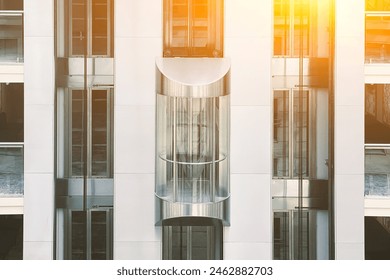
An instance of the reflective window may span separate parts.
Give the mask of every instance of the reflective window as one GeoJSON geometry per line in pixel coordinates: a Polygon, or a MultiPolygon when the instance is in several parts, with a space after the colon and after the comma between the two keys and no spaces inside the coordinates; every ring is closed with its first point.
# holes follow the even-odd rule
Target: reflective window
{"type": "Polygon", "coordinates": [[[374,84],[372,85],[366,85],[365,92],[365,177],[365,196],[378,197],[390,197],[390,84],[374,84]]]}
{"type": "Polygon", "coordinates": [[[366,0],[366,11],[390,11],[390,0],[366,0]]]}
{"type": "MultiPolygon", "coordinates": [[[[68,8],[65,4],[64,10],[67,14],[66,18],[69,18],[69,27],[67,39],[70,56],[113,56],[112,38],[113,30],[113,0],[70,0],[68,8]]],[[[64,33],[59,28],[58,33],[64,33]]],[[[63,13],[62,8],[58,13],[63,13]]]]}
{"type": "Polygon", "coordinates": [[[296,211],[274,212],[274,253],[273,260],[308,260],[314,258],[314,252],[312,252],[315,246],[315,238],[314,234],[310,232],[309,219],[311,212],[305,211],[300,212],[295,210],[296,211]]]}
{"type": "Polygon", "coordinates": [[[386,63],[390,62],[390,0],[366,0],[365,37],[365,59],[367,63],[386,63]]]}
{"type": "Polygon", "coordinates": [[[64,95],[64,97],[59,96],[59,99],[64,98],[64,104],[59,109],[60,111],[65,110],[67,112],[64,123],[58,128],[64,132],[58,132],[65,138],[59,143],[64,143],[64,159],[58,159],[61,163],[65,158],[64,177],[80,177],[86,175],[89,177],[97,177],[110,178],[112,175],[112,115],[113,97],[112,90],[108,89],[93,89],[86,92],[82,90],[73,89],[66,91],[69,93],[64,95]]]}
{"type": "Polygon", "coordinates": [[[298,57],[300,53],[304,56],[309,56],[309,46],[310,40],[309,36],[310,28],[310,19],[312,11],[315,11],[311,7],[315,4],[314,1],[306,0],[274,0],[274,56],[285,56],[298,57]]]}
{"type": "Polygon", "coordinates": [[[164,0],[164,57],[223,57],[223,0],[164,0]]]}
{"type": "Polygon", "coordinates": [[[163,259],[168,260],[218,260],[222,259],[222,246],[223,242],[222,231],[223,227],[221,221],[208,218],[199,218],[189,217],[173,219],[164,223],[168,225],[163,225],[163,259]]]}
{"type": "Polygon", "coordinates": [[[24,89],[23,84],[0,84],[0,196],[18,196],[23,195],[24,174],[23,153],[24,104],[24,89]]]}
{"type": "Polygon", "coordinates": [[[113,215],[113,211],[109,210],[95,209],[97,210],[79,211],[69,211],[69,224],[66,225],[67,230],[66,232],[67,238],[66,242],[68,246],[65,250],[65,259],[80,260],[109,260],[113,258],[112,253],[113,215]]]}
{"type": "Polygon", "coordinates": [[[5,1],[4,0],[0,2],[0,62],[23,62],[23,0],[5,1]]]}
{"type": "Polygon", "coordinates": [[[298,90],[274,90],[274,138],[273,151],[274,167],[273,176],[276,178],[296,178],[300,176],[307,177],[309,176],[308,152],[309,148],[309,91],[305,90],[301,92],[301,98],[298,90]]]}

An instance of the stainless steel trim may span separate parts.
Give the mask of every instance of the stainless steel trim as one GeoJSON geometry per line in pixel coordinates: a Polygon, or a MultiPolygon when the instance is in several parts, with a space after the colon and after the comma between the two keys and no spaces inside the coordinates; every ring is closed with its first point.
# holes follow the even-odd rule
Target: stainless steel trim
{"type": "MultiPolygon", "coordinates": [[[[83,179],[81,176],[80,178],[56,179],[56,196],[71,196],[69,197],[78,196],[83,196],[83,179]]],[[[112,178],[88,178],[87,181],[88,186],[88,190],[87,195],[90,196],[112,196],[114,188],[114,182],[112,178]]]]}
{"type": "Polygon", "coordinates": [[[156,58],[156,91],[158,94],[176,97],[197,98],[217,97],[231,94],[230,93],[230,60],[226,58],[156,58]]]}
{"type": "Polygon", "coordinates": [[[160,226],[163,220],[174,218],[185,217],[202,217],[215,218],[221,220],[225,226],[230,226],[230,197],[218,202],[206,203],[182,203],[165,200],[155,195],[155,205],[156,225],[160,226]]]}
{"type": "MultiPolygon", "coordinates": [[[[299,206],[299,180],[295,179],[287,179],[285,180],[280,179],[276,180],[273,180],[272,191],[272,204],[274,210],[286,210],[297,209],[299,206]]],[[[328,180],[314,180],[304,179],[302,182],[302,207],[309,209],[321,209],[325,210],[328,209],[328,180]]]]}

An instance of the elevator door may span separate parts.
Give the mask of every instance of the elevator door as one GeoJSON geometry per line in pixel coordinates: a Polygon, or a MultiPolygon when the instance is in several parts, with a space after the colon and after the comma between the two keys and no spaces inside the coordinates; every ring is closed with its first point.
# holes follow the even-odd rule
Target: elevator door
{"type": "Polygon", "coordinates": [[[202,223],[201,220],[213,220],[215,219],[201,218],[179,218],[167,223],[170,225],[163,225],[163,260],[218,260],[222,259],[222,231],[223,227],[221,222],[217,221],[202,223]]]}
{"type": "Polygon", "coordinates": [[[112,248],[113,242],[112,238],[113,228],[113,213],[112,209],[92,209],[94,210],[79,211],[70,210],[68,218],[68,227],[67,231],[68,235],[67,242],[66,259],[79,260],[107,260],[112,259],[112,248]]]}
{"type": "Polygon", "coordinates": [[[278,212],[274,212],[274,260],[306,260],[315,259],[315,225],[316,227],[315,221],[310,221],[312,218],[311,212],[307,211],[289,210],[291,211],[278,212]]]}

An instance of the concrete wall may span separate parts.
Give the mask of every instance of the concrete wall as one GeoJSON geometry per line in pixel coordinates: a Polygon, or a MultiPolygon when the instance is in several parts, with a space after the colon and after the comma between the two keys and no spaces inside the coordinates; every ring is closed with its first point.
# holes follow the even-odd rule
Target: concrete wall
{"type": "Polygon", "coordinates": [[[54,0],[24,0],[24,58],[25,64],[24,71],[24,101],[25,105],[24,124],[25,129],[24,134],[24,245],[23,251],[24,259],[53,259],[54,195],[54,0]]]}

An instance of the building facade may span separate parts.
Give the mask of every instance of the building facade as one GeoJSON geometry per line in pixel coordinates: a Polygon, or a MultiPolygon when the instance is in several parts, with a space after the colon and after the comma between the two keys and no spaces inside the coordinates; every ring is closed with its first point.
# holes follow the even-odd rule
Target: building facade
{"type": "Polygon", "coordinates": [[[390,17],[390,0],[245,0],[30,0],[26,1],[2,0],[0,4],[0,152],[0,229],[6,238],[0,245],[1,259],[332,259],[390,259],[390,204],[390,139],[390,75],[387,22],[390,17]]]}

